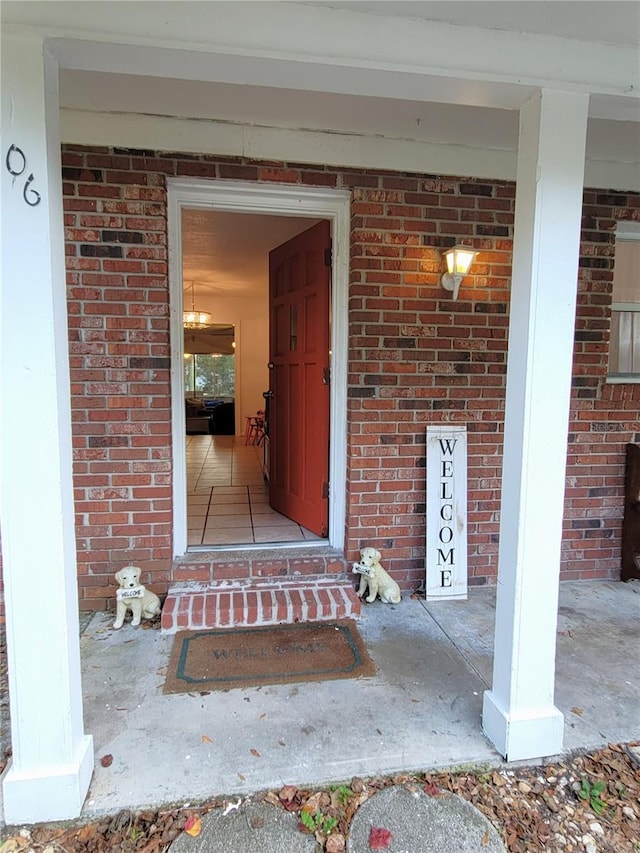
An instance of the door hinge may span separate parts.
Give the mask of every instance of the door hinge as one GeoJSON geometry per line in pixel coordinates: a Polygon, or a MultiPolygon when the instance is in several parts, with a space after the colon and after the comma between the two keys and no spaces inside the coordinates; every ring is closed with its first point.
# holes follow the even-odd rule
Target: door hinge
{"type": "Polygon", "coordinates": [[[330,244],[329,247],[325,248],[324,253],[324,262],[325,266],[332,267],[332,244],[330,244]]]}
{"type": "Polygon", "coordinates": [[[330,490],[330,486],[329,482],[324,482],[322,486],[322,497],[323,499],[327,499],[329,498],[330,490]]]}

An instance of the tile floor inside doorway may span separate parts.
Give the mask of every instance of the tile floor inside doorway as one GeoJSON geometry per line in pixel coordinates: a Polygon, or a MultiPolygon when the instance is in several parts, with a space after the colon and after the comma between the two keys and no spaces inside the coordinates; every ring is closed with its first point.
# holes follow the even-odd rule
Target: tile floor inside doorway
{"type": "Polygon", "coordinates": [[[268,485],[263,477],[263,446],[245,445],[243,437],[231,436],[187,435],[186,440],[188,542],[189,547],[200,546],[219,546],[297,542],[313,540],[319,541],[319,537],[269,507],[268,485]]]}

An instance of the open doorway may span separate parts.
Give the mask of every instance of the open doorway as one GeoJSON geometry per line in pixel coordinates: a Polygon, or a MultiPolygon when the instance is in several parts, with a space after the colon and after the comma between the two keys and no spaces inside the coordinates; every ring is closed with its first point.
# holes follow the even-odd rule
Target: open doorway
{"type": "Polygon", "coordinates": [[[330,279],[330,224],[305,218],[259,215],[184,208],[181,217],[184,308],[184,386],[185,396],[188,545],[189,549],[326,541],[328,526],[330,279]]]}
{"type": "MultiPolygon", "coordinates": [[[[185,445],[188,546],[192,549],[237,546],[298,543],[320,538],[294,520],[274,509],[270,500],[267,462],[269,441],[264,409],[244,417],[244,434],[236,436],[235,399],[242,396],[236,374],[236,362],[241,360],[242,350],[237,346],[234,326],[222,324],[202,325],[202,328],[184,328],[184,378],[186,441],[185,445]]],[[[214,301],[212,313],[218,312],[214,301]]]]}
{"type": "MultiPolygon", "coordinates": [[[[346,301],[348,225],[348,193],[263,187],[212,182],[174,180],[169,187],[169,228],[172,305],[172,373],[174,408],[174,456],[174,553],[180,555],[190,548],[326,543],[341,546],[344,535],[344,493],[334,492],[329,499],[329,480],[337,471],[343,492],[345,463],[346,378],[346,301]],[[190,292],[199,311],[210,312],[212,325],[233,329],[234,393],[234,429],[222,434],[210,421],[205,429],[188,430],[185,395],[188,379],[202,408],[221,405],[220,401],[198,392],[195,357],[191,373],[188,335],[179,325],[183,308],[188,309],[184,286],[197,283],[190,292]],[[312,274],[296,299],[282,298],[282,283],[269,285],[269,253],[312,229],[322,221],[326,239],[339,232],[344,254],[339,268],[327,245],[314,249],[326,271],[327,288],[308,295],[312,274]],[[324,519],[314,527],[288,503],[275,506],[273,473],[282,487],[285,456],[285,479],[296,494],[301,467],[309,468],[313,489],[325,503],[324,519]],[[316,431],[299,456],[296,420],[306,412],[308,421],[316,424],[317,399],[308,399],[304,389],[315,384],[309,379],[313,370],[326,398],[325,437],[316,431]],[[316,366],[306,356],[315,338],[326,362],[316,366]],[[324,452],[326,461],[323,477],[314,472],[315,460],[324,452]],[[310,331],[310,320],[323,327],[323,336],[310,331]],[[330,441],[337,424],[340,439],[334,450],[330,441]],[[253,434],[246,428],[257,419],[261,428],[253,434]],[[339,324],[329,325],[340,305],[339,324]],[[274,313],[275,293],[280,287],[280,300],[274,313]]],[[[298,263],[311,270],[309,245],[304,244],[304,255],[287,259],[290,270],[298,263]]],[[[307,280],[295,272],[290,280],[307,280]]]]}

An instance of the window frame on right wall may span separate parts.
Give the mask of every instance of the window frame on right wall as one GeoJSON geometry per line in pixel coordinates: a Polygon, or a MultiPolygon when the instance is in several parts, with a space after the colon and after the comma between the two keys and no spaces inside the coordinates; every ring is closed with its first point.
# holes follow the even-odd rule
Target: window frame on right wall
{"type": "Polygon", "coordinates": [[[616,229],[616,260],[614,264],[614,273],[611,308],[611,318],[607,381],[611,383],[640,383],[640,223],[632,222],[620,222],[616,229]]]}

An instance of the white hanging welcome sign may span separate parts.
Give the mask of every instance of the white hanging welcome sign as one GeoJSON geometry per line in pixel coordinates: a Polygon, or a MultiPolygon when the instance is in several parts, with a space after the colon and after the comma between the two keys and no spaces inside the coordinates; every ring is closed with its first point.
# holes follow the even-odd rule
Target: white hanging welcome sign
{"type": "Polygon", "coordinates": [[[466,426],[433,425],[427,427],[426,448],[426,600],[466,599],[467,595],[467,437],[466,426]]]}

